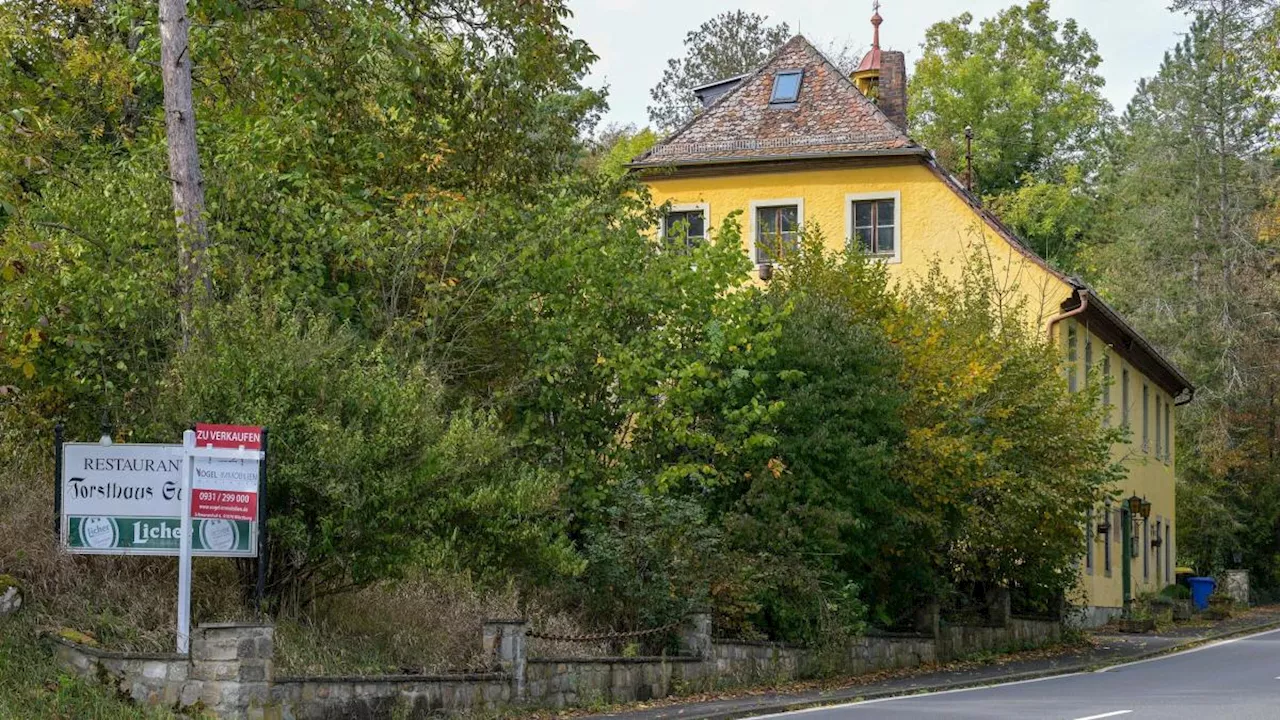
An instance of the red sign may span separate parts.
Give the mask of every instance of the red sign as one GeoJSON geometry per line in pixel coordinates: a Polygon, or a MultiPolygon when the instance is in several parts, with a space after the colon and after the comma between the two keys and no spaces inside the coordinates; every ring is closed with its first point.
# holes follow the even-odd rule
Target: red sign
{"type": "Polygon", "coordinates": [[[252,521],[257,520],[257,493],[206,489],[193,489],[192,496],[191,517],[196,518],[209,519],[242,520],[252,521]]]}
{"type": "Polygon", "coordinates": [[[241,447],[248,450],[261,450],[262,444],[262,427],[250,426],[199,423],[196,427],[196,445],[200,447],[208,447],[237,449],[241,447]]]}

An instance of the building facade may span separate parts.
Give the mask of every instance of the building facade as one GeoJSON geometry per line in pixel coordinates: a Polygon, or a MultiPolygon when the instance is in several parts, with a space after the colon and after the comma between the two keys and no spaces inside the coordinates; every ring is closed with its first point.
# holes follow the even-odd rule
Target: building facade
{"type": "Polygon", "coordinates": [[[1130,428],[1131,440],[1113,449],[1129,472],[1112,505],[1100,506],[1085,520],[1087,541],[1083,562],[1080,604],[1088,608],[1086,623],[1096,625],[1121,612],[1127,596],[1157,590],[1173,580],[1177,523],[1174,493],[1174,441],[1177,406],[1189,402],[1195,390],[1186,378],[1084,282],[1059,272],[1034,253],[906,132],[906,72],[904,54],[879,48],[880,15],[876,13],[874,46],[851,76],[846,76],[800,35],[789,40],[757,71],[696,89],[704,107],[698,115],[632,163],[665,213],[659,234],[679,233],[693,242],[709,240],[709,231],[732,213],[740,213],[744,247],[763,280],[798,242],[800,230],[820,229],[831,250],[853,246],[886,264],[893,278],[921,277],[937,263],[947,272],[957,273],[975,254],[990,262],[998,283],[1023,297],[1036,323],[1063,349],[1065,381],[1073,390],[1104,379],[1103,400],[1110,405],[1110,422],[1130,428]],[[1129,593],[1122,580],[1130,572],[1129,593]]]}

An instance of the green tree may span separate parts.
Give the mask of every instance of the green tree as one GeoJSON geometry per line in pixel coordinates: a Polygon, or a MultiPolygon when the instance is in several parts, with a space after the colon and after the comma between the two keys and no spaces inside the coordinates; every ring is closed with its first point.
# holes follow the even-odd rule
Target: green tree
{"type": "Polygon", "coordinates": [[[1086,546],[1080,519],[1102,501],[1126,472],[1111,456],[1113,443],[1121,439],[1120,431],[1105,426],[1098,382],[1079,393],[1068,392],[1059,372],[1060,356],[1011,289],[1001,289],[984,257],[975,253],[958,281],[948,280],[936,264],[928,278],[904,291],[904,310],[894,318],[889,337],[903,350],[902,381],[909,395],[903,414],[908,433],[894,470],[914,499],[905,515],[918,525],[909,545],[886,550],[892,556],[909,558],[932,569],[929,590],[935,597],[1016,586],[1042,602],[1067,592],[1078,579],[1078,564],[1086,546]]]}
{"type": "Polygon", "coordinates": [[[652,103],[648,108],[649,119],[660,131],[669,133],[694,116],[700,107],[691,89],[701,85],[750,72],[760,67],[770,54],[790,37],[790,29],[786,22],[770,26],[766,16],[741,10],[723,12],[685,35],[685,56],[669,59],[659,83],[650,90],[652,103]]]}
{"type": "Polygon", "coordinates": [[[973,127],[973,168],[976,188],[983,194],[1000,195],[1035,181],[1060,182],[1069,166],[1084,161],[1102,134],[1110,107],[1101,94],[1104,81],[1098,70],[1102,61],[1093,38],[1073,20],[1059,22],[1051,18],[1048,0],[1032,0],[1025,5],[1014,5],[974,27],[970,12],[931,26],[926,32],[923,53],[910,80],[910,125],[915,136],[937,152],[943,165],[956,174],[963,174],[965,162],[964,127],[973,127]]]}
{"type": "Polygon", "coordinates": [[[1274,489],[1276,401],[1280,386],[1280,329],[1275,320],[1280,301],[1270,258],[1275,240],[1266,236],[1270,189],[1275,181],[1276,76],[1268,70],[1274,47],[1256,41],[1269,21],[1256,3],[1227,0],[1197,16],[1187,36],[1166,56],[1157,75],[1141,84],[1124,117],[1104,179],[1108,205],[1103,225],[1112,229],[1104,243],[1098,237],[1087,252],[1087,267],[1102,288],[1198,382],[1197,401],[1179,413],[1179,553],[1201,571],[1212,571],[1240,561],[1255,569],[1259,588],[1280,588],[1275,539],[1280,528],[1280,501],[1274,489]]]}
{"type": "Polygon", "coordinates": [[[655,145],[660,138],[649,126],[638,130],[635,125],[619,125],[613,124],[606,127],[588,142],[585,166],[617,180],[628,172],[627,165],[635,158],[655,145]]]}

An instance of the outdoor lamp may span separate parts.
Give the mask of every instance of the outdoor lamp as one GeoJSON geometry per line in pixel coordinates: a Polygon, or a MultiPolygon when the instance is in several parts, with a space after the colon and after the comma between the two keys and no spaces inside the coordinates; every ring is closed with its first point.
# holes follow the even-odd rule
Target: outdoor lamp
{"type": "Polygon", "coordinates": [[[1150,516],[1152,508],[1152,503],[1144,498],[1141,500],[1140,514],[1144,521],[1148,520],[1150,516]]]}
{"type": "Polygon", "coordinates": [[[1143,500],[1135,494],[1127,500],[1127,504],[1130,516],[1135,518],[1141,515],[1141,512],[1143,500]]]}

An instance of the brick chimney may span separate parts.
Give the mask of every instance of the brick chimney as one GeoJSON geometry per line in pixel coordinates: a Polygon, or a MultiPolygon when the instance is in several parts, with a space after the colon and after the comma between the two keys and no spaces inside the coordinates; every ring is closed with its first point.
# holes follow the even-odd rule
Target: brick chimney
{"type": "Polygon", "coordinates": [[[906,133],[907,127],[907,102],[905,57],[902,51],[882,51],[877,103],[882,112],[906,133]]]}

